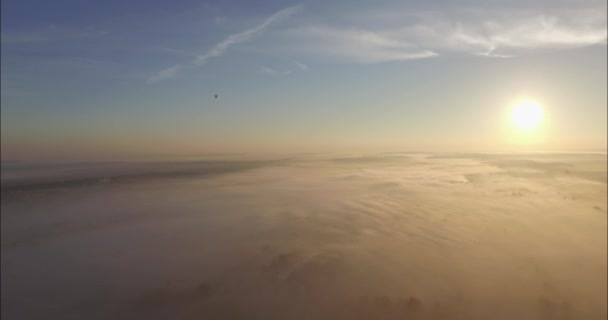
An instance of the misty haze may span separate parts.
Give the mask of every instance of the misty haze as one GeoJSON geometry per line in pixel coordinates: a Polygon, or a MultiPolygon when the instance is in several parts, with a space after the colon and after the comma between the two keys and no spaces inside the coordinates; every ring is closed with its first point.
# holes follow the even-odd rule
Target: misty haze
{"type": "Polygon", "coordinates": [[[40,166],[3,164],[2,211],[2,319],[606,319],[606,154],[434,154],[398,153],[376,155],[314,155],[275,159],[244,157],[240,159],[40,166]]]}

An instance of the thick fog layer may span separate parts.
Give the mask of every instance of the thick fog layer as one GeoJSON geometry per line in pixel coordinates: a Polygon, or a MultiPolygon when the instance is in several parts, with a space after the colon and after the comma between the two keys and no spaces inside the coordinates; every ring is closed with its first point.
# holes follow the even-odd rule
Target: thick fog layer
{"type": "Polygon", "coordinates": [[[386,154],[375,156],[311,156],[274,160],[240,160],[157,163],[134,163],[42,166],[7,164],[2,166],[1,281],[2,319],[510,319],[606,319],[607,281],[607,195],[606,154],[577,154],[492,155],[484,154],[386,154]]]}

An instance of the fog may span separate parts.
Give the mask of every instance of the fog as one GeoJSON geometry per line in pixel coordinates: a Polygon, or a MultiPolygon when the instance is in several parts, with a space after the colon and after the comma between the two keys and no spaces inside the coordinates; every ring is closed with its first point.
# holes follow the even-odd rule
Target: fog
{"type": "Polygon", "coordinates": [[[271,159],[253,158],[137,163],[39,164],[3,163],[1,218],[1,309],[3,319],[541,319],[607,319],[607,159],[605,154],[485,154],[393,153],[374,155],[308,155],[271,159]]]}

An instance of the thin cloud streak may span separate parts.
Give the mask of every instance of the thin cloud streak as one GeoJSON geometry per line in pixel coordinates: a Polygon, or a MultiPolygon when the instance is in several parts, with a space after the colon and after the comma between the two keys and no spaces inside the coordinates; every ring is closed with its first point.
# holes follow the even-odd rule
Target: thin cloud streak
{"type": "Polygon", "coordinates": [[[3,31],[0,36],[0,43],[8,45],[31,44],[44,44],[57,41],[86,39],[108,35],[110,31],[91,28],[78,28],[63,26],[59,26],[52,24],[44,28],[36,30],[22,31],[3,31]]]}
{"type": "Polygon", "coordinates": [[[299,72],[305,72],[309,70],[309,67],[305,64],[301,62],[297,61],[290,61],[295,66],[291,67],[277,68],[272,68],[264,65],[259,68],[259,72],[267,75],[276,76],[281,76],[290,75],[299,72]]]}
{"type": "MultiPolygon", "coordinates": [[[[254,27],[238,33],[230,35],[224,40],[218,43],[205,53],[198,55],[192,63],[196,66],[204,65],[209,59],[222,56],[228,48],[234,45],[248,41],[272,24],[288,17],[296,13],[300,8],[300,6],[293,6],[281,10],[273,14],[262,23],[254,27]]],[[[175,66],[164,69],[147,80],[148,83],[155,83],[175,76],[184,66],[180,65],[175,65],[175,66]]]]}
{"type": "Polygon", "coordinates": [[[160,72],[153,76],[149,78],[148,77],[147,83],[154,83],[167,79],[171,78],[177,74],[180,69],[184,68],[180,65],[175,65],[162,70],[160,72]]]}
{"type": "Polygon", "coordinates": [[[300,70],[305,71],[309,70],[309,66],[305,64],[298,61],[294,61],[294,63],[300,70]]]}
{"type": "Polygon", "coordinates": [[[265,66],[263,66],[259,69],[261,73],[273,76],[286,75],[292,74],[293,71],[291,70],[276,70],[272,68],[265,66]]]}
{"type": "Polygon", "coordinates": [[[255,27],[236,34],[231,35],[221,42],[217,44],[207,52],[197,57],[195,61],[198,66],[205,63],[211,58],[221,56],[230,46],[250,40],[253,36],[266,28],[273,23],[286,18],[292,15],[299,10],[299,6],[294,6],[278,11],[267,19],[261,24],[255,27]]]}

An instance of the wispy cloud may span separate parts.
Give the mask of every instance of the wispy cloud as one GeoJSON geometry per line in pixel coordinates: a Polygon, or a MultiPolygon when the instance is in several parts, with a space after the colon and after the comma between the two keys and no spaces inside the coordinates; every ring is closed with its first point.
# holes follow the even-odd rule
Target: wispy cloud
{"type": "MultiPolygon", "coordinates": [[[[272,24],[288,17],[297,12],[300,8],[300,6],[293,6],[281,10],[273,14],[262,23],[254,27],[229,36],[222,41],[218,43],[205,53],[198,55],[191,65],[199,66],[205,64],[209,59],[221,56],[225,53],[227,49],[234,45],[248,41],[272,24]]],[[[151,77],[147,81],[149,84],[173,77],[179,71],[185,67],[182,65],[175,65],[175,66],[164,69],[157,74],[151,77]]]]}
{"type": "MultiPolygon", "coordinates": [[[[464,21],[438,22],[406,28],[399,31],[402,37],[416,39],[421,46],[425,46],[441,52],[448,52],[453,51],[486,56],[501,57],[517,55],[529,50],[542,49],[560,49],[573,48],[606,43],[607,34],[606,27],[606,19],[593,21],[595,23],[589,23],[569,21],[558,16],[544,15],[535,15],[500,19],[488,17],[464,21]]],[[[583,17],[580,21],[586,21],[583,17]]]]}
{"type": "Polygon", "coordinates": [[[254,35],[260,32],[275,22],[288,17],[295,13],[299,8],[298,6],[294,6],[279,11],[268,18],[261,24],[255,27],[236,34],[231,35],[221,42],[217,44],[207,52],[196,57],[196,65],[204,64],[210,58],[221,56],[230,46],[250,40],[254,35]]]}
{"type": "Polygon", "coordinates": [[[190,58],[198,56],[195,53],[185,50],[173,48],[165,47],[159,47],[154,49],[157,50],[167,54],[179,57],[188,57],[190,58]]]}
{"type": "Polygon", "coordinates": [[[303,72],[309,70],[309,67],[305,64],[301,62],[297,61],[290,61],[291,65],[280,67],[282,68],[275,68],[277,67],[272,68],[267,66],[261,66],[259,69],[260,72],[267,75],[276,76],[283,76],[293,74],[297,72],[303,72]]]}
{"type": "Polygon", "coordinates": [[[106,30],[100,30],[92,28],[76,28],[52,24],[47,27],[35,30],[19,31],[2,31],[0,38],[2,44],[29,44],[46,43],[55,41],[88,38],[107,35],[109,32],[106,30]]]}
{"type": "Polygon", "coordinates": [[[567,11],[547,11],[540,8],[512,8],[480,10],[475,8],[470,10],[450,8],[439,11],[404,11],[402,15],[397,8],[383,14],[376,12],[367,16],[360,14],[350,14],[354,18],[328,19],[324,24],[321,18],[303,25],[295,26],[285,31],[283,41],[279,46],[292,54],[315,55],[339,60],[368,63],[426,58],[442,54],[461,53],[494,57],[507,57],[521,54],[529,50],[544,49],[566,49],[606,43],[607,36],[606,17],[606,5],[596,7],[573,8],[567,11]]]}
{"type": "Polygon", "coordinates": [[[0,86],[3,97],[21,97],[34,96],[34,94],[23,85],[24,80],[22,76],[17,76],[3,72],[0,77],[0,86]]]}
{"type": "Polygon", "coordinates": [[[147,80],[148,83],[153,83],[161,81],[172,77],[176,75],[178,71],[182,69],[184,67],[180,65],[174,65],[174,66],[166,68],[162,70],[158,73],[147,80]]]}
{"type": "Polygon", "coordinates": [[[309,66],[305,64],[298,61],[294,61],[294,63],[300,70],[305,71],[309,70],[309,66]]]}
{"type": "Polygon", "coordinates": [[[262,66],[259,70],[261,73],[274,76],[283,75],[288,75],[293,73],[292,70],[279,70],[271,68],[266,66],[262,66]]]}
{"type": "MultiPolygon", "coordinates": [[[[421,7],[414,8],[397,6],[372,8],[365,7],[356,12],[342,10],[312,17],[304,15],[290,24],[288,28],[271,34],[256,49],[297,59],[320,58],[343,62],[373,63],[431,58],[439,55],[462,54],[504,58],[520,55],[533,50],[567,49],[607,43],[606,5],[596,2],[584,2],[567,10],[539,5],[491,5],[481,8],[475,7],[447,6],[439,11],[421,7]]],[[[222,56],[232,46],[249,41],[274,23],[292,15],[300,8],[296,6],[278,11],[256,26],[228,36],[205,52],[195,56],[193,60],[166,68],[148,79],[149,84],[174,77],[180,70],[205,64],[211,59],[222,56]]],[[[309,69],[306,65],[294,61],[295,67],[265,65],[258,70],[267,75],[284,75],[309,69]]]]}
{"type": "Polygon", "coordinates": [[[293,29],[288,32],[290,36],[299,39],[299,43],[292,47],[296,50],[306,53],[318,54],[330,56],[334,56],[341,59],[353,60],[359,62],[372,62],[391,61],[415,59],[431,57],[437,55],[434,51],[420,48],[415,44],[396,38],[394,34],[373,31],[354,28],[341,28],[326,26],[308,26],[301,28],[293,29]]]}

